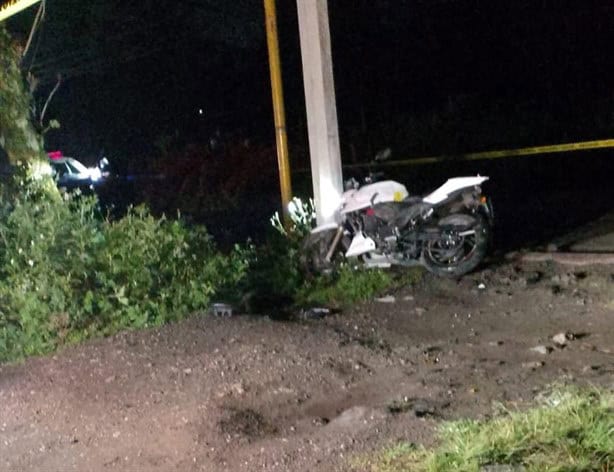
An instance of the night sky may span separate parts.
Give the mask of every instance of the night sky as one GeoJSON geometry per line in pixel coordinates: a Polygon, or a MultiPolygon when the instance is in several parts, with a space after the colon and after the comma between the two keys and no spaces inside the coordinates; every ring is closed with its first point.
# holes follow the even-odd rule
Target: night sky
{"type": "MultiPolygon", "coordinates": [[[[611,46],[614,42],[614,5],[601,1],[516,0],[504,2],[484,0],[328,0],[343,158],[363,159],[374,150],[392,143],[404,156],[479,150],[491,147],[535,145],[610,136],[614,122],[614,85],[611,46]],[[429,141],[418,136],[425,122],[441,133],[429,141]],[[413,123],[415,135],[407,132],[407,123],[413,123]]],[[[103,151],[122,162],[138,162],[149,158],[160,140],[173,135],[177,143],[206,142],[218,129],[222,135],[274,143],[263,7],[260,0],[125,1],[113,0],[47,0],[47,15],[24,65],[42,80],[35,97],[42,102],[61,73],[63,82],[46,116],[60,120],[62,128],[47,135],[47,145],[86,159],[103,151]]],[[[304,149],[306,141],[305,117],[295,0],[278,0],[278,11],[286,105],[291,148],[304,149]]],[[[35,7],[9,20],[10,30],[24,38],[36,11],[35,7]]]]}

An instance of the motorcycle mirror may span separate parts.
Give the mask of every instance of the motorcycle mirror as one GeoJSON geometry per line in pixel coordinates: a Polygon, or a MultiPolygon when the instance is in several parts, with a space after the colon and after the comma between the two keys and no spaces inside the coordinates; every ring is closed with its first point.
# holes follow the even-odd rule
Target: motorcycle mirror
{"type": "Polygon", "coordinates": [[[377,161],[383,161],[389,158],[390,158],[391,154],[392,153],[390,148],[386,148],[384,149],[379,151],[375,156],[374,160],[377,161]]]}

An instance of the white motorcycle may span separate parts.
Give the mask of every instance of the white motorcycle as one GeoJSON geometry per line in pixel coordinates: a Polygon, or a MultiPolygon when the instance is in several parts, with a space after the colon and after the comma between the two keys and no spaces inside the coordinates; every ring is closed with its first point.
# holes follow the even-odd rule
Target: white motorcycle
{"type": "Polygon", "coordinates": [[[303,265],[309,272],[321,272],[330,270],[336,258],[360,259],[367,267],[389,267],[393,265],[421,265],[437,275],[456,277],[466,274],[478,266],[485,257],[491,236],[493,221],[493,210],[490,202],[482,193],[481,186],[488,178],[483,176],[459,177],[449,179],[443,185],[424,197],[410,196],[404,184],[391,180],[375,182],[372,173],[361,187],[354,178],[347,182],[339,210],[340,222],[316,227],[304,241],[302,252],[303,265]]]}

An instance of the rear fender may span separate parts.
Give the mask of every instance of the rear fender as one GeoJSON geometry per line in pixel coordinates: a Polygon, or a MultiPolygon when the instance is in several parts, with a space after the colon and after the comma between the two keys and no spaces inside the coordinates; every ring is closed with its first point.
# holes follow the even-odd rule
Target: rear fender
{"type": "Polygon", "coordinates": [[[482,215],[488,222],[490,226],[494,226],[494,211],[492,203],[490,199],[488,199],[480,204],[477,209],[478,213],[482,215]]]}
{"type": "Polygon", "coordinates": [[[447,216],[438,221],[438,226],[440,227],[449,228],[457,230],[469,229],[474,225],[476,221],[476,217],[465,213],[455,213],[447,216]]]}

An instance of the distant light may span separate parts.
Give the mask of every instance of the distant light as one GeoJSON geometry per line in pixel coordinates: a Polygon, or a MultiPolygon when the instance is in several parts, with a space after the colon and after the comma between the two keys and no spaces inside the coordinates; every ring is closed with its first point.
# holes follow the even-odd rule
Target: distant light
{"type": "Polygon", "coordinates": [[[204,113],[203,109],[201,107],[198,111],[199,116],[200,115],[203,115],[204,113]]]}

